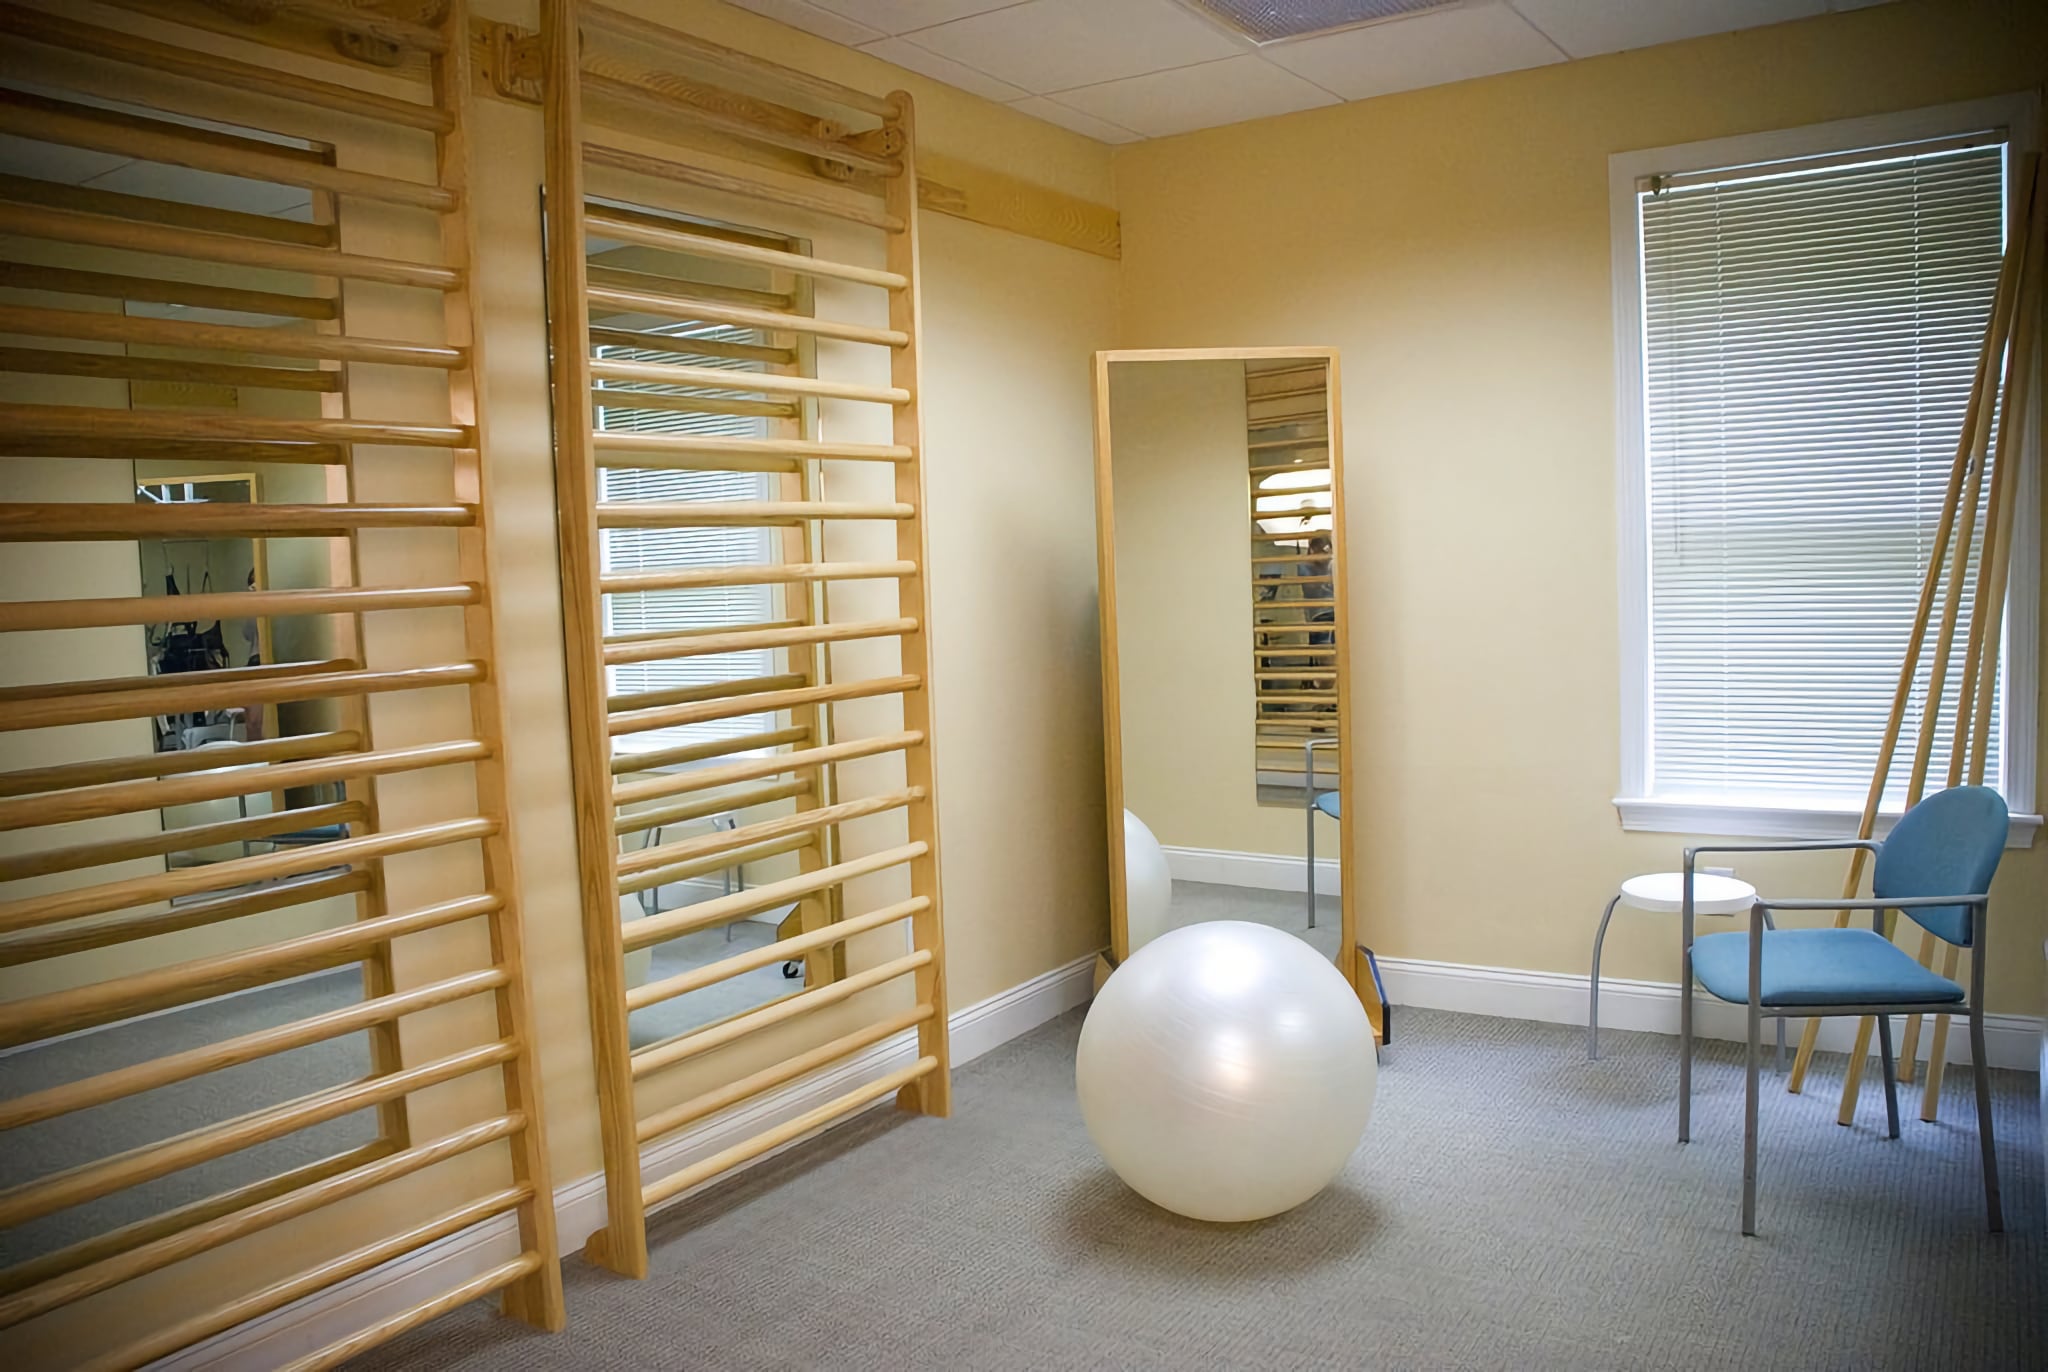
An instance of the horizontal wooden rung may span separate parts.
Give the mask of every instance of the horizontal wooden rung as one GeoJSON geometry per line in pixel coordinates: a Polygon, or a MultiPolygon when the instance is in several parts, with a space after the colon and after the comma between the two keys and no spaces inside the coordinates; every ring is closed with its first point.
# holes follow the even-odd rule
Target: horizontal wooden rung
{"type": "Polygon", "coordinates": [[[741,827],[634,850],[619,855],[616,866],[620,877],[630,876],[796,834],[810,833],[826,826],[906,807],[925,798],[922,787],[911,787],[832,805],[801,810],[741,827]]]}
{"type": "Polygon", "coordinates": [[[602,380],[737,390],[773,394],[789,394],[900,405],[910,403],[911,392],[901,387],[876,387],[767,372],[741,371],[688,365],[604,360],[589,363],[591,375],[602,380]]]}
{"type": "Polygon", "coordinates": [[[631,1073],[635,1080],[731,1043],[766,1028],[843,1001],[931,964],[934,957],[929,949],[919,949],[907,955],[692,1032],[639,1049],[632,1054],[631,1073]]]}
{"type": "Polygon", "coordinates": [[[907,289],[908,279],[900,273],[824,260],[806,255],[715,238],[678,228],[664,229],[591,211],[586,217],[586,229],[592,235],[708,258],[741,262],[818,278],[843,280],[895,290],[907,289]]]}
{"type": "MultiPolygon", "coordinates": [[[[221,765],[219,749],[140,754],[0,773],[0,799],[70,788],[214,769],[221,765]]],[[[360,735],[346,730],[291,736],[235,745],[236,760],[254,763],[324,756],[353,750],[361,745],[360,735]]]]}
{"type": "Polygon", "coordinates": [[[862,622],[830,623],[820,625],[703,635],[606,647],[603,652],[604,663],[613,665],[760,649],[785,648],[915,633],[920,625],[912,617],[862,622]]]}
{"type": "Polygon", "coordinates": [[[721,926],[747,916],[824,891],[851,879],[896,867],[924,856],[930,851],[928,844],[918,841],[740,892],[633,921],[625,926],[621,942],[628,953],[696,930],[721,926]]]}
{"type": "MultiPolygon", "coordinates": [[[[0,263],[0,286],[133,302],[173,304],[245,313],[322,321],[339,318],[339,302],[331,297],[248,289],[162,277],[148,277],[11,262],[0,263]]],[[[148,359],[168,363],[174,359],[148,359]]]]}
{"type": "Polygon", "coordinates": [[[594,386],[589,394],[594,410],[629,411],[653,411],[728,415],[793,421],[801,415],[800,405],[793,401],[762,400],[697,393],[673,393],[620,386],[594,386]]]}
{"type": "Polygon", "coordinates": [[[0,404],[0,433],[13,437],[142,438],[160,437],[193,440],[328,442],[451,448],[473,447],[475,432],[466,426],[374,421],[361,419],[293,418],[164,409],[134,410],[91,406],[0,404]]]}
{"type": "Polygon", "coordinates": [[[813,833],[794,833],[778,838],[759,841],[746,846],[692,859],[680,859],[661,867],[617,878],[617,891],[622,895],[634,894],[674,883],[689,881],[714,873],[743,868],[747,865],[783,855],[818,848],[817,836],[813,833]]]}
{"type": "Polygon", "coordinates": [[[27,542],[117,540],[187,537],[343,537],[365,528],[463,528],[475,524],[475,508],[467,506],[349,505],[257,505],[195,502],[118,504],[110,502],[73,503],[0,503],[0,541],[27,542]]]}
{"type": "Polygon", "coordinates": [[[0,201],[80,211],[117,219],[196,229],[260,241],[331,249],[337,240],[337,226],[222,209],[212,206],[0,173],[0,201]]]}
{"type": "Polygon", "coordinates": [[[0,603],[0,632],[91,628],[204,620],[327,614],[351,614],[464,606],[478,603],[482,592],[474,583],[443,586],[330,588],[326,589],[229,592],[99,599],[0,603]]]}
{"type": "Polygon", "coordinates": [[[85,311],[72,311],[0,304],[0,333],[90,341],[408,366],[448,370],[466,366],[467,354],[463,348],[242,325],[221,325],[85,311]]]}
{"type": "Polygon", "coordinates": [[[624,594],[695,587],[765,585],[807,582],[898,578],[916,575],[917,563],[905,560],[884,562],[788,563],[682,568],[649,572],[624,572],[602,577],[598,588],[605,594],[624,594]]]}
{"type": "Polygon", "coordinates": [[[0,372],[53,376],[74,376],[113,380],[157,380],[183,384],[262,388],[299,392],[336,393],[343,388],[339,372],[306,368],[226,364],[49,349],[0,348],[0,372]]]}
{"type": "Polygon", "coordinates": [[[775,332],[789,332],[837,340],[905,348],[911,339],[905,331],[835,321],[804,315],[695,300],[685,295],[622,290],[592,285],[586,294],[591,305],[684,320],[726,324],[775,332]]]}
{"type": "Polygon", "coordinates": [[[657,50],[677,54],[699,65],[708,65],[780,86],[797,93],[887,119],[895,119],[899,112],[894,101],[810,73],[737,50],[604,4],[583,3],[577,15],[585,29],[638,42],[657,50]]]}
{"type": "Polygon", "coordinates": [[[52,849],[27,851],[0,858],[0,881],[11,881],[177,853],[187,853],[215,845],[259,841],[280,834],[358,824],[367,818],[367,810],[356,802],[340,802],[254,814],[210,823],[168,829],[52,849]]]}
{"type": "Polygon", "coordinates": [[[595,506],[599,528],[675,528],[720,526],[783,527],[800,525],[811,520],[902,520],[914,517],[915,507],[907,503],[798,501],[722,502],[604,502],[595,506]]]}
{"type": "Polygon", "coordinates": [[[793,688],[812,684],[810,676],[802,672],[785,672],[762,676],[701,683],[694,685],[615,694],[607,698],[607,710],[639,709],[726,698],[758,692],[793,688]]]}
{"type": "Polygon", "coordinates": [[[164,911],[93,922],[83,925],[0,938],[0,966],[16,966],[213,925],[269,911],[290,908],[332,898],[360,894],[371,887],[371,874],[360,869],[322,875],[270,884],[244,894],[187,902],[164,911]]]}
{"type": "MultiPolygon", "coordinates": [[[[898,733],[844,741],[710,768],[700,768],[616,786],[613,798],[618,805],[632,805],[682,793],[690,793],[811,768],[908,749],[924,742],[920,731],[904,731],[898,733]]],[[[621,824],[634,812],[628,812],[620,817],[621,824]]]]}
{"type": "Polygon", "coordinates": [[[614,776],[664,767],[678,766],[738,753],[808,741],[812,734],[808,727],[797,725],[742,735],[736,737],[649,751],[615,751],[609,767],[614,776]]]}
{"type": "Polygon", "coordinates": [[[821,685],[708,702],[614,713],[606,722],[607,731],[613,736],[798,708],[806,706],[903,693],[921,688],[922,678],[912,673],[895,676],[821,685]]]}
{"type": "MultiPolygon", "coordinates": [[[[614,832],[619,836],[687,823],[810,793],[814,787],[807,776],[789,780],[722,791],[707,798],[669,805],[655,804],[622,810],[614,817],[614,832]]],[[[642,848],[622,853],[623,857],[650,850],[642,848]]]]}
{"type": "Polygon", "coordinates": [[[629,1012],[667,1001],[773,963],[798,959],[812,952],[911,917],[930,909],[930,898],[919,896],[750,950],[629,991],[626,998],[629,1012]]]}
{"type": "Polygon", "coordinates": [[[905,227],[901,217],[842,194],[827,193],[752,177],[735,175],[679,161],[654,157],[597,141],[586,141],[583,148],[586,167],[600,167],[793,209],[808,214],[825,215],[897,233],[905,227]]]}

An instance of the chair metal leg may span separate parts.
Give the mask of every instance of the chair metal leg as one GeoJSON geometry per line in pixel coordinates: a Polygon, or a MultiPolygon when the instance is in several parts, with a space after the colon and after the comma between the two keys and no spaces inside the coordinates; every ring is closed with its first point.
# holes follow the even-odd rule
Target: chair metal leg
{"type": "Polygon", "coordinates": [[[1681,981],[1681,1035],[1679,1122],[1678,1138],[1681,1143],[1690,1141],[1690,1124],[1693,1040],[1693,972],[1689,910],[1682,914],[1681,946],[1682,952],[1681,981]]]}
{"type": "MultiPolygon", "coordinates": [[[[1753,1237],[1757,1231],[1755,1223],[1761,1042],[1761,1018],[1759,1005],[1752,999],[1747,1011],[1746,1080],[1742,1218],[1742,1234],[1753,1237]]],[[[1752,995],[1756,984],[1755,962],[1752,958],[1752,995]]]]}
{"type": "Polygon", "coordinates": [[[1875,1016],[1877,1036],[1879,1040],[1887,1111],[1888,1138],[1895,1140],[1899,1137],[1899,1123],[1896,1084],[1896,1072],[1889,1016],[1880,1014],[1875,1016]]]}
{"type": "MultiPolygon", "coordinates": [[[[1971,1046],[1989,1232],[2003,1233],[2002,1210],[1997,1172],[1990,1091],[1981,1000],[1974,996],[1969,1015],[1971,1046]]],[[[1973,961],[1981,961],[1981,956],[1973,952],[1973,961]]]]}
{"type": "Polygon", "coordinates": [[[1592,951],[1589,1000],[1587,1052],[1589,1060],[1598,1060],[1598,1005],[1602,948],[1610,920],[1621,898],[1618,892],[1608,903],[1598,925],[1592,951]]]}

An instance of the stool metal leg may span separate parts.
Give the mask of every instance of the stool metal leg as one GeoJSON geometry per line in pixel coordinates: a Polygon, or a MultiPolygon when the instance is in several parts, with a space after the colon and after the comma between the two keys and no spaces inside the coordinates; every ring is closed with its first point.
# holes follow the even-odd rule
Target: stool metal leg
{"type": "MultiPolygon", "coordinates": [[[[1783,1076],[1786,1070],[1785,1053],[1786,1033],[1784,1016],[1777,1016],[1775,1020],[1775,1065],[1777,1073],[1783,1076]]],[[[1766,909],[1763,913],[1765,928],[1775,932],[1775,923],[1770,911],[1766,909]]]]}
{"type": "Polygon", "coordinates": [[[1600,966],[1602,949],[1609,922],[1621,898],[1618,892],[1608,903],[1600,920],[1593,945],[1590,983],[1587,1052],[1589,1060],[1598,1060],[1597,1032],[1598,1028],[1598,1001],[1600,981],[1600,966]]]}

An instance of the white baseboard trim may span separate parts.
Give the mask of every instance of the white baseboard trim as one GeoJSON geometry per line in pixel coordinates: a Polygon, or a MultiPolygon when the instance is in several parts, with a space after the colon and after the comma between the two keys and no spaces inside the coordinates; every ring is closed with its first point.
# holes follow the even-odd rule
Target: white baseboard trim
{"type": "MultiPolygon", "coordinates": [[[[1389,998],[1396,1008],[1396,1046],[1399,1042],[1398,1010],[1405,1006],[1583,1026],[1587,1023],[1590,981],[1587,975],[1529,971],[1442,962],[1382,957],[1378,961],[1389,998]]],[[[1679,986],[1669,983],[1602,977],[1599,1008],[1600,1028],[1676,1034],[1679,1028],[1679,986]]],[[[1986,1057],[1996,1067],[2035,1072],[2041,1064],[2043,1021],[2035,1016],[1986,1015],[1986,1057]]],[[[1695,997],[1695,1031],[1703,1037],[1741,1042],[1747,1036],[1744,1010],[1699,992],[1695,997]]],[[[1821,1050],[1847,1053],[1852,1048],[1857,1022],[1852,1018],[1824,1018],[1818,1043],[1821,1050]]],[[[1969,1063],[1967,1027],[1953,1023],[1944,1056],[1951,1065],[1969,1063]]],[[[1805,1021],[1787,1020],[1787,1043],[1796,1041],[1805,1021]]],[[[1931,1050],[1932,1032],[1923,1032],[1918,1051],[1923,1060],[1931,1050]]],[[[1773,1042],[1773,1027],[1765,1024],[1766,1044],[1773,1042]]]]}
{"type": "MultiPolygon", "coordinates": [[[[150,1364],[158,1372],[267,1372],[425,1301],[518,1255],[516,1219],[508,1215],[489,1220],[150,1364]]],[[[763,1096],[737,1112],[700,1124],[642,1150],[643,1178],[651,1182],[915,1061],[916,1032],[906,1031],[833,1068],[763,1096]]],[[[1090,999],[1096,952],[951,1014],[949,1023],[952,1064],[958,1067],[1090,999]]],[[[554,1192],[558,1233],[565,1254],[576,1252],[607,1218],[604,1176],[598,1173],[563,1184],[554,1192]]],[[[778,1148],[743,1166],[751,1166],[784,1150],[778,1148]]]]}
{"type": "MultiPolygon", "coordinates": [[[[1182,847],[1162,846],[1173,879],[1286,892],[1306,892],[1306,861],[1304,857],[1182,847]]],[[[1341,894],[1340,863],[1336,858],[1316,860],[1317,894],[1341,894]]]]}

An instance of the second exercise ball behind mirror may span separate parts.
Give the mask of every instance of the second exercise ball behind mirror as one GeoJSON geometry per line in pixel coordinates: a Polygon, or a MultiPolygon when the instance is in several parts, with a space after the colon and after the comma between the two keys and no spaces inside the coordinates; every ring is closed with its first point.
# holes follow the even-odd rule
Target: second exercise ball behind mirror
{"type": "Polygon", "coordinates": [[[1240,1222],[1276,1215],[1312,1198],[1344,1168],[1371,1118],[1378,1069],[1371,1026],[1356,993],[1331,963],[1305,942],[1269,925],[1217,920],[1170,930],[1123,961],[1098,993],[1084,1023],[1077,1058],[1077,1092],[1086,1128],[1110,1168],[1139,1194],[1170,1211],[1203,1221],[1240,1222]]]}
{"type": "Polygon", "coordinates": [[[1124,832],[1127,956],[1166,931],[1172,890],[1171,872],[1161,846],[1147,825],[1127,809],[1123,812],[1124,832]]]}

